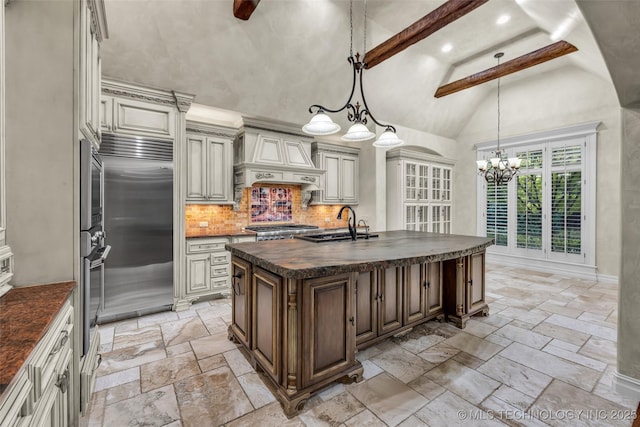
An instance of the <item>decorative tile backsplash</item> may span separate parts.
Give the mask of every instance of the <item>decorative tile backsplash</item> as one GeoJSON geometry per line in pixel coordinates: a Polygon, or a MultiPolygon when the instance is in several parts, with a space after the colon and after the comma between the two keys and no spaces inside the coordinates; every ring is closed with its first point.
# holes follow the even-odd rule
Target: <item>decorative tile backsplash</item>
{"type": "Polygon", "coordinates": [[[251,192],[251,204],[250,219],[252,223],[289,222],[293,222],[292,197],[292,193],[290,188],[273,187],[252,187],[251,192]]]}
{"type": "Polygon", "coordinates": [[[239,232],[243,227],[253,224],[266,224],[291,223],[315,225],[324,228],[338,228],[347,226],[347,219],[341,220],[335,219],[341,205],[310,205],[306,210],[302,210],[302,192],[300,186],[286,186],[274,184],[260,184],[260,187],[247,188],[243,189],[243,194],[238,211],[234,211],[231,205],[186,204],[185,209],[185,224],[187,237],[212,235],[239,232]],[[291,220],[252,221],[252,191],[257,188],[276,189],[276,198],[278,189],[288,190],[291,202],[291,220]],[[200,227],[201,222],[209,223],[207,227],[200,227]]]}

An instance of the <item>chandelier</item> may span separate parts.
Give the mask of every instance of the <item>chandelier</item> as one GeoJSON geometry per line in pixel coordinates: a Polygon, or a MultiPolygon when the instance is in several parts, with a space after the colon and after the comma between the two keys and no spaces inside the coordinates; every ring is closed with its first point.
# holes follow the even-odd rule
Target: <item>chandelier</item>
{"type": "MultiPolygon", "coordinates": [[[[375,137],[375,133],[371,132],[366,126],[368,118],[385,130],[373,144],[377,147],[394,147],[405,143],[397,137],[395,126],[378,122],[371,112],[366,102],[363,89],[362,76],[366,65],[365,58],[361,62],[359,53],[353,54],[353,24],[352,1],[350,1],[350,55],[347,60],[352,67],[353,73],[351,92],[345,104],[341,108],[332,109],[316,104],[309,106],[309,113],[315,114],[306,125],[302,127],[303,132],[312,135],[330,135],[336,133],[342,128],[325,113],[337,113],[347,109],[347,120],[353,123],[346,134],[340,138],[344,141],[356,142],[370,140],[375,137]],[[352,102],[356,86],[357,81],[363,106],[357,101],[354,106],[352,102]]],[[[366,0],[364,4],[364,44],[366,52],[366,0]]]]}
{"type": "MultiPolygon", "coordinates": [[[[488,183],[493,183],[497,185],[509,182],[517,173],[521,164],[521,159],[516,157],[510,158],[506,158],[504,153],[500,150],[500,78],[498,78],[497,87],[497,147],[495,151],[495,157],[489,159],[489,161],[485,160],[477,160],[477,166],[479,170],[478,174],[484,177],[488,183]]],[[[500,58],[505,54],[500,52],[493,55],[497,60],[499,66],[500,58]]]]}

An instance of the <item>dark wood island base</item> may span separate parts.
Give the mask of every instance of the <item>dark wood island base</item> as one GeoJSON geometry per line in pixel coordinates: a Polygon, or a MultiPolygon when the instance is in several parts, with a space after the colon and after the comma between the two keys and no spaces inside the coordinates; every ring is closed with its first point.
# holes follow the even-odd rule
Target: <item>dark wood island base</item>
{"type": "Polygon", "coordinates": [[[493,239],[406,231],[379,233],[380,238],[351,242],[312,243],[297,239],[226,245],[232,253],[232,323],[228,329],[229,338],[241,345],[250,362],[263,376],[289,417],[296,415],[313,393],[336,381],[349,382],[362,381],[363,367],[355,357],[357,351],[432,319],[445,317],[463,328],[470,315],[489,313],[484,298],[484,252],[493,239]]]}

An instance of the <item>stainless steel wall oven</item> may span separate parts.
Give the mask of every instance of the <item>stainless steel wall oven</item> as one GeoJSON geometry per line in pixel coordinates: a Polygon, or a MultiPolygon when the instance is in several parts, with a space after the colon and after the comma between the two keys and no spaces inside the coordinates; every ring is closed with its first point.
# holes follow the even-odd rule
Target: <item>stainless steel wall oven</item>
{"type": "Polygon", "coordinates": [[[104,182],[102,160],[89,141],[82,140],[80,144],[80,241],[81,273],[79,290],[81,305],[80,310],[82,322],[82,355],[86,354],[89,348],[91,334],[91,330],[95,325],[103,290],[104,276],[104,262],[109,254],[110,246],[105,244],[105,237],[103,220],[104,182]]]}

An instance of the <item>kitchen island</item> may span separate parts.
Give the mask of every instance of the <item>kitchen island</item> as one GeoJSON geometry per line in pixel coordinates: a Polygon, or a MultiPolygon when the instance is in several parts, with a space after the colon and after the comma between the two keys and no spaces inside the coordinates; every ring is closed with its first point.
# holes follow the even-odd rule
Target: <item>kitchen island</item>
{"type": "Polygon", "coordinates": [[[263,371],[288,416],[296,414],[314,392],[334,381],[361,380],[363,368],[355,356],[356,351],[394,335],[405,332],[419,324],[435,318],[445,318],[463,327],[470,316],[477,314],[488,315],[484,294],[484,250],[494,242],[491,238],[406,231],[377,232],[377,237],[348,241],[318,243],[297,239],[231,244],[226,247],[232,254],[232,322],[229,328],[229,338],[241,344],[246,350],[253,365],[263,371]]]}

